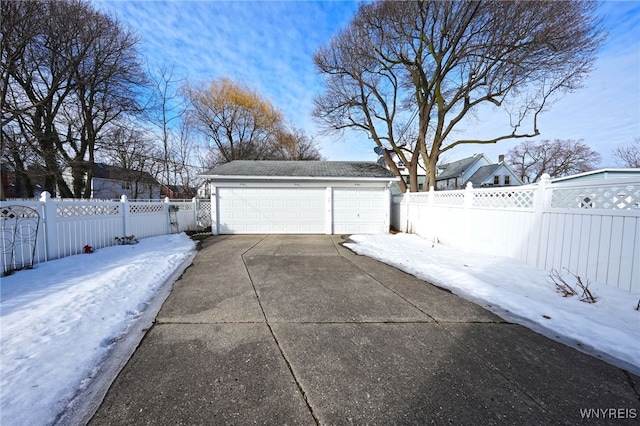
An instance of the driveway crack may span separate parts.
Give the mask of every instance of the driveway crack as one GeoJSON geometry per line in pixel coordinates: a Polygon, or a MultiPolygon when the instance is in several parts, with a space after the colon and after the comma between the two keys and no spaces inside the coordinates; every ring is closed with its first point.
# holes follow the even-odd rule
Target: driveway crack
{"type": "Polygon", "coordinates": [[[640,402],[640,391],[637,386],[632,376],[628,371],[624,370],[622,371],[625,375],[628,383],[630,387],[640,402]]]}
{"type": "Polygon", "coordinates": [[[280,342],[277,337],[267,316],[253,279],[245,260],[245,254],[255,247],[267,238],[266,236],[240,255],[248,276],[265,322],[277,346],[281,356],[285,363],[296,385],[304,400],[308,410],[317,425],[321,424],[319,419],[314,410],[303,387],[295,373],[292,366],[283,349],[280,342]]]}

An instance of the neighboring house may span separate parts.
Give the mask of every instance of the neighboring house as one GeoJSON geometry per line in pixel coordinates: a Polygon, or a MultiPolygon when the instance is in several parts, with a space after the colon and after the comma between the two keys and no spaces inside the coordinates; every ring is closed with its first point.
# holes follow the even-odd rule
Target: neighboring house
{"type": "Polygon", "coordinates": [[[390,187],[392,182],[400,179],[391,172],[373,162],[321,161],[232,161],[211,169],[198,177],[208,180],[212,203],[212,233],[217,234],[267,234],[272,233],[315,234],[387,233],[390,225],[390,187]]]}
{"type": "Polygon", "coordinates": [[[149,173],[127,169],[121,167],[108,165],[101,163],[95,163],[92,170],[93,176],[91,183],[91,198],[102,199],[119,199],[122,195],[126,195],[128,199],[132,200],[141,199],[160,199],[160,194],[161,186],[149,173]]]}
{"type": "Polygon", "coordinates": [[[562,183],[569,182],[573,183],[594,182],[611,181],[617,179],[629,179],[634,178],[640,180],[640,168],[609,168],[605,169],[601,169],[558,178],[551,179],[551,182],[556,183],[562,183]]]}
{"type": "Polygon", "coordinates": [[[197,193],[197,189],[178,185],[162,185],[161,190],[161,197],[167,197],[170,199],[191,199],[195,197],[197,193]]]}
{"type": "Polygon", "coordinates": [[[200,198],[205,199],[209,199],[211,196],[211,194],[209,182],[205,181],[197,188],[197,197],[200,198]]]}
{"type": "Polygon", "coordinates": [[[521,181],[512,170],[504,161],[504,156],[499,156],[499,162],[495,164],[491,163],[484,154],[474,154],[473,156],[439,166],[439,172],[436,177],[436,190],[443,190],[460,189],[465,188],[470,181],[475,188],[484,187],[493,187],[523,185],[521,181]]]}
{"type": "MultiPolygon", "coordinates": [[[[400,173],[400,176],[406,184],[409,187],[409,174],[408,170],[402,161],[398,157],[396,153],[391,151],[389,153],[400,173]]],[[[421,159],[420,158],[417,173],[418,187],[418,191],[422,191],[425,190],[426,176],[426,172],[421,159]]],[[[389,166],[382,155],[380,155],[376,163],[390,171],[389,166]]],[[[391,187],[391,191],[393,194],[397,194],[401,193],[400,187],[398,183],[394,182],[391,187]]]]}
{"type": "MultiPolygon", "coordinates": [[[[91,198],[104,199],[118,199],[125,194],[130,200],[141,199],[159,199],[161,195],[161,186],[149,173],[126,169],[121,167],[108,165],[96,162],[93,166],[93,176],[91,184],[91,198]]],[[[25,198],[29,197],[16,175],[14,170],[3,163],[1,179],[5,198],[25,198]]],[[[39,198],[43,191],[46,172],[42,166],[35,165],[30,167],[27,173],[32,184],[35,198],[39,198]]],[[[70,172],[66,171],[63,176],[68,185],[72,185],[70,172]]],[[[58,196],[54,190],[53,197],[58,196]]],[[[192,196],[180,198],[192,198],[192,196]]]]}

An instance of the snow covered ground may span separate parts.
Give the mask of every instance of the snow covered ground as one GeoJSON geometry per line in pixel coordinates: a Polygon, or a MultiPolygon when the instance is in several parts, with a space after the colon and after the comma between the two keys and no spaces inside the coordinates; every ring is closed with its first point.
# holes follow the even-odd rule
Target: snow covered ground
{"type": "MultiPolygon", "coordinates": [[[[99,401],[96,389],[102,389],[124,362],[154,318],[173,281],[191,261],[196,244],[184,234],[144,239],[135,245],[104,248],[92,254],[83,254],[41,264],[32,270],[21,271],[2,279],[0,287],[0,423],[4,426],[31,424],[44,425],[56,423],[67,424],[83,415],[75,412],[92,398],[99,401]],[[114,365],[113,358],[121,360],[114,365]]],[[[509,320],[523,324],[553,338],[609,360],[640,375],[640,312],[634,309],[640,296],[595,283],[589,287],[598,299],[596,304],[581,303],[577,297],[564,298],[556,292],[546,272],[510,259],[469,254],[431,243],[414,235],[385,235],[353,236],[349,247],[356,252],[373,257],[481,304],[509,320]]]]}
{"type": "Polygon", "coordinates": [[[142,239],[138,244],[103,248],[91,254],[82,254],[40,264],[33,269],[20,271],[1,279],[0,290],[0,424],[4,426],[21,425],[49,425],[55,423],[74,423],[68,416],[80,405],[79,400],[91,397],[100,380],[109,380],[110,371],[105,371],[104,360],[118,355],[126,359],[126,349],[133,350],[142,336],[142,329],[151,324],[177,273],[189,265],[195,249],[195,243],[185,234],[179,234],[142,239]]]}

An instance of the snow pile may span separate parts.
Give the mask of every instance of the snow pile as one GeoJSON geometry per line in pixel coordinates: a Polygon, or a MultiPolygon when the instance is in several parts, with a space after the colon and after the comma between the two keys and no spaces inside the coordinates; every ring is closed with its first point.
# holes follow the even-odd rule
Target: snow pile
{"type": "MultiPolygon", "coordinates": [[[[598,300],[593,304],[581,302],[579,296],[563,297],[558,293],[547,271],[531,267],[514,259],[466,253],[408,234],[390,235],[359,235],[350,237],[353,243],[344,244],[357,253],[371,257],[393,266],[426,281],[447,289],[460,296],[477,303],[510,321],[524,325],[544,335],[606,360],[640,376],[640,311],[636,310],[640,293],[631,293],[604,284],[592,283],[588,287],[598,300]]],[[[574,286],[576,281],[573,276],[563,274],[566,282],[574,286]]]]}
{"type": "Polygon", "coordinates": [[[91,254],[82,254],[40,264],[32,270],[24,270],[1,279],[0,292],[0,423],[5,426],[16,424],[44,425],[54,423],[76,396],[88,387],[115,343],[124,337],[131,327],[149,306],[158,292],[184,263],[191,258],[195,248],[194,242],[184,233],[143,239],[138,244],[103,248],[91,254]]]}

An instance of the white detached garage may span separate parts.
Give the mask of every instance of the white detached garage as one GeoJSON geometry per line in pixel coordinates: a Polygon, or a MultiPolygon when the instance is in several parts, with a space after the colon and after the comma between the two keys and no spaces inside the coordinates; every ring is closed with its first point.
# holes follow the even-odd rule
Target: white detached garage
{"type": "Polygon", "coordinates": [[[318,234],[385,233],[389,231],[390,217],[390,184],[397,179],[391,172],[373,162],[311,161],[231,161],[199,176],[206,179],[210,187],[212,203],[212,233],[217,234],[261,234],[265,233],[290,234],[318,234]]]}

